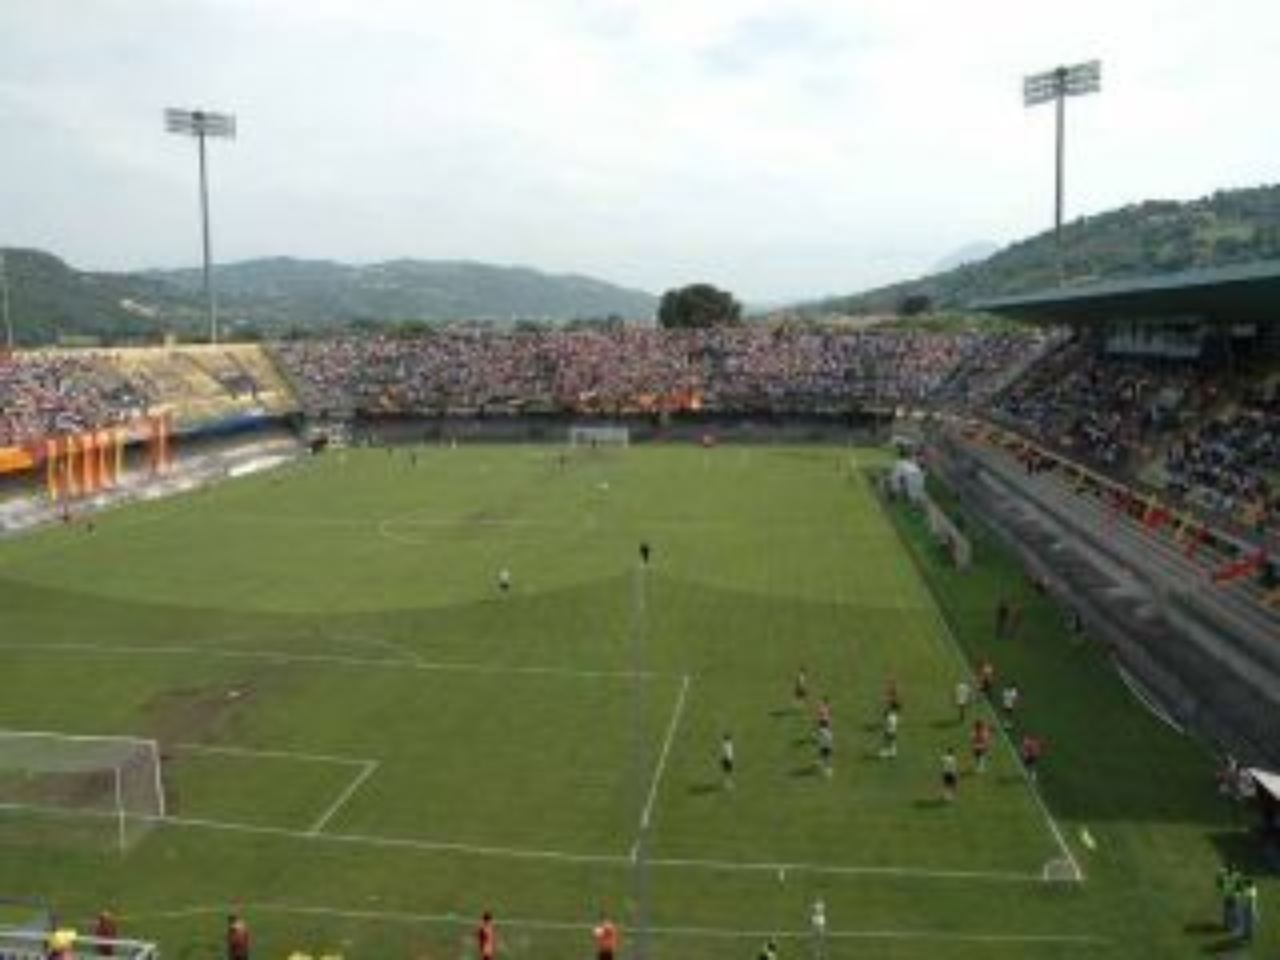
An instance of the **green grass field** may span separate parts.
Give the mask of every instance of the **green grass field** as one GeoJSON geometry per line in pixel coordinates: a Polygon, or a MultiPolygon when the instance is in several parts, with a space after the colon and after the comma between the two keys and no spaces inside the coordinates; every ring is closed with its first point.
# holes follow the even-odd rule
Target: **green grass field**
{"type": "Polygon", "coordinates": [[[652,957],[754,957],[764,933],[784,934],[783,957],[809,956],[808,907],[819,896],[828,906],[831,957],[948,958],[1192,956],[1227,945],[1213,929],[1212,874],[1221,856],[1238,854],[1242,821],[1212,793],[1210,759],[1133,704],[1098,650],[1068,642],[1057,614],[980,535],[977,569],[962,577],[938,565],[916,518],[884,513],[863,474],[880,455],[837,448],[634,449],[569,457],[550,447],[479,448],[336,452],[298,467],[100,516],[93,529],[64,527],[0,545],[0,661],[5,679],[0,728],[158,739],[169,814],[118,853],[112,819],[0,811],[0,896],[46,896],[72,920],[113,905],[129,934],[160,940],[168,957],[218,956],[224,913],[242,909],[264,957],[306,952],[432,958],[471,957],[471,926],[484,908],[495,911],[510,958],[590,956],[589,925],[606,909],[628,929],[647,915],[652,957]],[[1023,721],[1050,744],[1038,794],[1001,743],[985,776],[968,772],[967,739],[950,701],[966,655],[988,654],[1024,691],[1023,721]],[[790,683],[800,665],[834,705],[837,762],[830,780],[815,767],[812,713],[793,706],[790,683]],[[905,698],[899,758],[877,757],[884,685],[895,677],[905,698]],[[1027,611],[1020,639],[994,641],[990,614],[999,592],[1022,595],[1027,611]],[[940,801],[939,756],[951,744],[965,762],[958,803],[940,801]],[[740,762],[734,791],[722,790],[715,760],[722,732],[733,732],[740,762]],[[1078,860],[1083,883],[1044,883],[1046,863],[1078,860]],[[656,551],[647,571],[636,560],[642,538],[656,551]],[[502,566],[515,578],[507,597],[494,584],[502,566]]]}

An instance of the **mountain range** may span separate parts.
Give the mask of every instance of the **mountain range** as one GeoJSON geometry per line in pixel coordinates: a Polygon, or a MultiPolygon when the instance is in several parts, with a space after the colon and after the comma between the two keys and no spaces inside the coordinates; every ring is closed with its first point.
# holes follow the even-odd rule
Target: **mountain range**
{"type": "MultiPolygon", "coordinates": [[[[1149,200],[1065,223],[1062,234],[1062,282],[1069,286],[1280,257],[1280,184],[1221,192],[1190,201],[1149,200]]],[[[799,306],[802,313],[876,314],[898,312],[909,300],[936,310],[963,309],[968,303],[988,297],[1017,294],[1059,285],[1058,249],[1052,230],[1009,245],[980,260],[863,292],[826,298],[799,306]]]]}
{"type": "MultiPolygon", "coordinates": [[[[652,320],[658,302],[652,295],[580,275],[543,273],[532,269],[462,261],[397,260],[361,266],[318,260],[265,258],[217,266],[214,271],[219,316],[228,336],[280,336],[342,327],[472,320],[501,321],[565,321],[616,317],[628,320],[652,320]]],[[[131,273],[79,271],[43,250],[9,249],[4,251],[15,328],[20,344],[46,343],[70,337],[87,337],[107,341],[150,339],[169,332],[184,336],[202,336],[207,322],[200,269],[154,270],[131,273]]]]}
{"type": "MultiPolygon", "coordinates": [[[[569,322],[578,319],[653,320],[658,301],[650,294],[579,275],[545,273],[527,268],[462,261],[395,260],[366,265],[280,257],[245,261],[215,267],[220,316],[228,337],[277,336],[344,328],[431,323],[460,320],[569,322]]],[[[1064,224],[1060,275],[1057,245],[1051,231],[1021,240],[987,255],[989,244],[968,245],[941,262],[950,268],[867,291],[816,300],[793,308],[803,314],[880,314],[912,309],[954,310],[986,297],[1021,293],[1065,283],[1073,285],[1280,257],[1280,185],[1223,191],[1188,202],[1148,200],[1064,224]]],[[[113,273],[76,270],[48,252],[24,249],[4,250],[13,320],[19,343],[35,344],[86,336],[99,341],[154,340],[164,333],[201,337],[206,323],[201,271],[190,269],[113,273]]]]}

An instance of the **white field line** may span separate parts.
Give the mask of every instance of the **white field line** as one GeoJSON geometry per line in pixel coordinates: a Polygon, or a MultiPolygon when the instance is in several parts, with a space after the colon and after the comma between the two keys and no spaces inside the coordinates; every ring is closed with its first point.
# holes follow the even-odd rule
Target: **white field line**
{"type": "Polygon", "coordinates": [[[377,761],[368,761],[330,806],[312,825],[308,832],[313,835],[318,835],[330,821],[372,774],[377,770],[379,765],[377,761]]]}
{"type": "MultiPolygon", "coordinates": [[[[1097,946],[1111,943],[1109,938],[1085,934],[1047,933],[971,932],[944,930],[882,928],[866,929],[828,930],[825,935],[828,939],[849,940],[886,940],[1097,946]]],[[[455,913],[427,913],[393,910],[351,909],[323,906],[270,903],[245,903],[241,908],[252,914],[281,914],[374,922],[431,925],[473,926],[476,918],[455,913]]],[[[793,941],[809,941],[814,936],[810,930],[771,930],[682,925],[653,925],[646,932],[662,937],[696,939],[741,939],[760,940],[771,938],[793,941]]],[[[499,921],[504,928],[555,931],[589,931],[594,921],[503,917],[499,921]]],[[[220,904],[213,906],[193,906],[164,910],[131,911],[123,916],[134,922],[225,914],[228,906],[220,904]]]]}
{"type": "Polygon", "coordinates": [[[670,750],[683,714],[690,683],[690,677],[687,673],[682,679],[680,690],[669,721],[664,739],[651,781],[650,788],[640,818],[637,836],[630,851],[630,859],[634,862],[638,856],[641,840],[649,828],[653,808],[657,798],[670,750]]]}
{"type": "MultiPolygon", "coordinates": [[[[1056,819],[1049,810],[1034,781],[1029,777],[1013,742],[1000,718],[996,717],[993,724],[997,729],[1029,793],[1040,812],[1053,838],[1064,857],[1072,867],[1075,882],[1084,882],[1086,876],[1070,848],[1056,819]]],[[[935,598],[931,607],[936,620],[940,623],[954,653],[963,666],[971,673],[971,668],[966,659],[951,627],[938,606],[935,598]]],[[[933,596],[926,584],[922,587],[933,596]]]]}
{"type": "MultiPolygon", "coordinates": [[[[306,830],[177,816],[132,814],[126,814],[131,819],[170,827],[383,849],[394,849],[520,860],[537,860],[576,864],[594,864],[631,868],[631,857],[617,854],[576,853],[549,849],[504,847],[419,839],[344,833],[316,833],[306,830]]],[[[964,871],[915,867],[832,865],[804,863],[774,863],[658,858],[647,862],[650,867],[670,869],[702,869],[726,872],[753,872],[785,870],[800,874],[837,877],[886,876],[908,879],[951,881],[1044,884],[1041,874],[992,871],[964,871]]],[[[75,818],[116,819],[116,811],[73,810],[37,805],[0,802],[0,811],[25,812],[75,818]]]]}
{"type": "MultiPolygon", "coordinates": [[[[416,652],[409,648],[389,640],[375,639],[367,639],[354,642],[383,648],[397,653],[418,666],[422,666],[427,663],[416,652]]],[[[341,642],[353,642],[349,640],[341,642]]]]}
{"type": "Polygon", "coordinates": [[[1163,709],[1137,680],[1121,663],[1118,658],[1113,658],[1113,664],[1122,681],[1132,696],[1136,699],[1158,720],[1180,735],[1186,736],[1186,730],[1163,709]]]}
{"type": "Polygon", "coordinates": [[[692,858],[657,858],[647,861],[649,866],[658,868],[687,869],[727,872],[745,872],[792,873],[822,876],[875,876],[953,880],[974,880],[1017,883],[1026,882],[1044,883],[1043,876],[1038,872],[983,870],[936,869],[898,866],[852,865],[848,866],[805,863],[734,861],[692,858]]]}
{"type": "Polygon", "coordinates": [[[326,763],[364,767],[378,762],[371,759],[285,750],[264,750],[232,746],[186,742],[172,743],[173,748],[183,751],[251,757],[275,758],[306,762],[326,763]]]}
{"type": "Polygon", "coordinates": [[[126,645],[73,642],[40,643],[2,641],[0,650],[52,653],[86,653],[127,656],[149,655],[166,656],[195,656],[213,659],[239,659],[281,664],[318,664],[359,668],[406,669],[428,672],[454,672],[499,675],[555,676],[584,679],[649,679],[654,673],[623,670],[593,670],[546,666],[524,666],[471,662],[427,661],[414,659],[363,657],[334,654],[317,654],[246,650],[230,650],[192,645],[126,645]]]}
{"type": "MultiPolygon", "coordinates": [[[[1082,882],[1087,878],[1071,850],[1059,825],[1040,794],[1035,783],[1030,779],[1013,742],[999,717],[995,717],[993,723],[1028,791],[1044,820],[1056,845],[1073,870],[1074,876],[1073,882],[1082,882]]],[[[928,601],[926,605],[941,628],[949,648],[966,675],[971,675],[973,670],[949,622],[946,618],[932,589],[921,577],[909,556],[902,556],[902,562],[911,565],[909,571],[913,589],[925,595],[928,601]]],[[[884,506],[879,506],[884,522],[892,524],[892,520],[884,514],[884,506]]],[[[909,546],[902,544],[902,550],[910,550],[909,546]]]]}

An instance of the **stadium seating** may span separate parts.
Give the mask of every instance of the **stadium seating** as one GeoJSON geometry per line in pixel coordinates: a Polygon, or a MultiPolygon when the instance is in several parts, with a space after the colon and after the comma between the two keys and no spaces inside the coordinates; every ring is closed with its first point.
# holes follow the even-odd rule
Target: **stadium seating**
{"type": "Polygon", "coordinates": [[[1048,446],[1121,479],[1148,481],[1172,504],[1196,510],[1243,534],[1265,539],[1280,535],[1280,493],[1275,480],[1280,471],[1280,408],[1276,383],[1239,378],[1209,364],[1183,361],[1108,358],[1085,340],[1075,340],[1043,359],[993,400],[991,416],[1048,446]]]}
{"type": "Polygon", "coordinates": [[[171,411],[179,430],[250,412],[283,413],[295,407],[291,392],[269,358],[257,346],[234,346],[127,349],[104,351],[45,351],[21,353],[0,360],[0,447],[10,447],[53,436],[123,423],[146,414],[171,411]]]}
{"type": "Polygon", "coordinates": [[[1026,334],[933,333],[909,330],[745,326],[707,330],[671,331],[641,327],[615,330],[508,333],[485,330],[443,331],[411,338],[369,337],[283,343],[274,348],[279,365],[289,374],[306,409],[415,413],[519,412],[525,410],[631,412],[693,409],[730,412],[785,414],[845,412],[853,405],[926,405],[945,395],[951,399],[986,396],[990,389],[982,386],[1043,347],[1045,336],[1026,334]]]}

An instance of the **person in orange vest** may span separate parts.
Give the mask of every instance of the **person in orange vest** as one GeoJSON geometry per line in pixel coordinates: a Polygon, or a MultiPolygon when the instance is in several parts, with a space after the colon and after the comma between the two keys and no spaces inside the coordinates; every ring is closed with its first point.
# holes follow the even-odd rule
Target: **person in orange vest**
{"type": "Polygon", "coordinates": [[[250,960],[250,954],[251,940],[248,925],[238,916],[233,914],[228,916],[226,937],[227,955],[228,960],[250,960]]]}
{"type": "Polygon", "coordinates": [[[593,930],[596,946],[596,954],[597,960],[615,960],[619,948],[620,938],[618,929],[615,924],[604,915],[602,915],[600,921],[593,930]]]}
{"type": "Polygon", "coordinates": [[[477,931],[477,942],[480,960],[495,960],[497,953],[497,937],[495,924],[491,912],[485,911],[477,931]]]}
{"type": "MultiPolygon", "coordinates": [[[[102,910],[98,916],[92,933],[95,938],[102,941],[112,941],[119,938],[119,928],[116,920],[110,911],[102,910]]],[[[114,945],[110,943],[99,943],[96,947],[96,953],[101,956],[114,956],[114,945]]]]}

